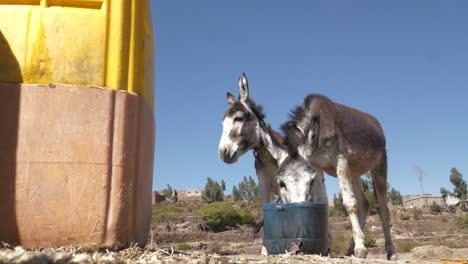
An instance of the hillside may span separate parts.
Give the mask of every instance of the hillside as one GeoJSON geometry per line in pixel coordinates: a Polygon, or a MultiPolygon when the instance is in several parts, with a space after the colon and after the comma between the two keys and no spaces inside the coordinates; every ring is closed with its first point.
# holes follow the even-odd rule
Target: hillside
{"type": "MultiPolygon", "coordinates": [[[[256,239],[252,234],[253,227],[248,225],[242,225],[220,232],[203,231],[204,220],[197,212],[203,205],[199,203],[187,203],[173,204],[165,203],[154,205],[153,211],[154,215],[152,227],[153,233],[153,240],[159,247],[166,248],[172,247],[192,251],[202,251],[210,253],[217,253],[222,255],[245,254],[260,254],[262,242],[262,230],[256,239]]],[[[412,209],[408,210],[398,207],[391,208],[392,232],[395,245],[400,256],[410,252],[413,248],[428,245],[441,246],[453,249],[468,248],[468,213],[458,210],[450,212],[443,207],[440,212],[429,209],[423,210],[412,209]]],[[[332,256],[337,257],[344,256],[352,236],[350,223],[347,217],[330,217],[330,225],[333,238],[332,256]]],[[[372,215],[367,218],[366,229],[370,243],[375,239],[375,246],[369,248],[369,256],[384,257],[384,240],[378,215],[372,215]]],[[[245,210],[249,211],[257,220],[261,219],[260,203],[249,204],[241,202],[231,204],[240,211],[245,210]]]]}

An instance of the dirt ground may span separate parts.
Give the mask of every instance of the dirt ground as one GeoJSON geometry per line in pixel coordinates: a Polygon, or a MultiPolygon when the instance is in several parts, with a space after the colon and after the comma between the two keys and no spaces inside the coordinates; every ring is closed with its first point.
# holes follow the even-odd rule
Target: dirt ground
{"type": "Polygon", "coordinates": [[[19,247],[13,248],[5,248],[0,250],[0,263],[10,263],[14,264],[33,263],[99,263],[198,263],[220,263],[299,263],[335,263],[340,264],[361,263],[365,264],[390,263],[439,263],[439,260],[447,257],[454,258],[463,258],[468,256],[468,249],[452,249],[442,246],[438,247],[434,246],[424,246],[415,248],[409,253],[399,254],[399,260],[394,262],[390,262],[385,259],[385,255],[381,254],[370,254],[366,260],[351,257],[333,258],[314,255],[306,255],[292,256],[287,254],[274,256],[262,256],[258,254],[252,255],[246,254],[227,256],[223,256],[216,254],[208,254],[199,251],[187,252],[179,252],[168,250],[156,249],[156,250],[133,248],[115,252],[81,252],[76,249],[65,248],[57,249],[47,249],[40,251],[27,251],[19,247]]]}
{"type": "MultiPolygon", "coordinates": [[[[341,263],[437,263],[444,258],[464,258],[468,263],[468,228],[466,212],[425,212],[416,217],[411,210],[392,209],[392,235],[398,256],[398,262],[387,262],[384,247],[384,241],[380,221],[376,215],[369,216],[366,223],[366,231],[374,244],[368,248],[369,255],[365,260],[352,257],[343,257],[351,240],[351,226],[347,217],[330,217],[329,222],[333,240],[331,257],[323,257],[315,255],[306,255],[292,256],[287,254],[272,256],[264,256],[260,255],[262,244],[262,231],[255,239],[252,234],[252,226],[244,225],[221,232],[209,232],[205,230],[200,230],[199,225],[203,223],[203,219],[195,214],[198,205],[182,205],[176,209],[172,204],[169,211],[167,207],[164,215],[153,215],[153,221],[149,245],[145,248],[132,247],[121,251],[111,251],[89,252],[74,248],[45,249],[37,251],[25,250],[19,247],[15,248],[7,245],[0,245],[0,263],[126,263],[341,263]]],[[[155,213],[166,209],[154,208],[155,213]]]]}
{"type": "MultiPolygon", "coordinates": [[[[235,229],[217,233],[199,231],[196,226],[203,223],[202,219],[189,212],[179,212],[175,218],[167,222],[163,221],[154,222],[153,229],[154,233],[153,240],[159,246],[166,249],[179,247],[183,246],[188,249],[184,253],[193,252],[202,256],[199,263],[387,263],[380,220],[377,215],[370,215],[366,222],[366,231],[374,242],[372,246],[368,248],[369,254],[367,259],[363,260],[344,256],[351,239],[351,226],[347,217],[330,217],[329,222],[333,239],[332,252],[332,257],[306,256],[290,256],[286,255],[265,257],[260,255],[263,237],[261,231],[256,239],[252,237],[252,227],[244,226],[235,229]],[[168,222],[172,229],[167,231],[168,222]],[[187,223],[184,219],[191,218],[187,223]]],[[[414,211],[400,208],[392,208],[392,235],[399,259],[398,263],[436,263],[443,258],[468,258],[468,225],[460,224],[460,220],[467,212],[433,212],[429,210],[423,211],[415,217],[414,211]]]]}

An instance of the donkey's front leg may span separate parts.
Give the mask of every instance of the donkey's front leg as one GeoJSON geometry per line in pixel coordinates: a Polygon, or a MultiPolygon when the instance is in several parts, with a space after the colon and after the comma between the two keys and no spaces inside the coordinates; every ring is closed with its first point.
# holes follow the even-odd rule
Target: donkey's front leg
{"type": "Polygon", "coordinates": [[[367,254],[367,250],[364,245],[364,236],[363,231],[360,225],[358,216],[357,211],[358,213],[358,205],[353,189],[351,176],[347,160],[343,155],[339,155],[337,163],[337,175],[339,182],[340,188],[343,198],[343,202],[351,221],[354,243],[355,241],[354,256],[360,258],[365,258],[367,254]]]}

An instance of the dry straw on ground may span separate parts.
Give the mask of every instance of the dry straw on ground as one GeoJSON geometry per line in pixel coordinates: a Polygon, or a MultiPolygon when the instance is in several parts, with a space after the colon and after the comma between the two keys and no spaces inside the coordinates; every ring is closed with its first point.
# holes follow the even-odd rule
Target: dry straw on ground
{"type": "MultiPolygon", "coordinates": [[[[107,251],[85,252],[78,248],[66,247],[68,248],[51,248],[39,250],[26,250],[20,247],[14,247],[5,246],[0,252],[0,263],[10,263],[14,264],[25,263],[58,263],[62,264],[73,263],[97,263],[101,264],[108,263],[195,263],[221,263],[299,263],[330,263],[346,264],[350,263],[377,264],[390,263],[385,259],[372,256],[365,260],[357,259],[353,257],[339,258],[322,257],[315,255],[306,255],[292,256],[288,255],[268,256],[268,257],[257,255],[240,255],[222,256],[215,254],[207,254],[203,252],[197,252],[187,253],[177,252],[172,249],[166,250],[161,249],[132,247],[119,251],[107,251]]],[[[399,261],[391,263],[437,263],[438,258],[432,258],[424,260],[419,258],[406,257],[399,261]]]]}

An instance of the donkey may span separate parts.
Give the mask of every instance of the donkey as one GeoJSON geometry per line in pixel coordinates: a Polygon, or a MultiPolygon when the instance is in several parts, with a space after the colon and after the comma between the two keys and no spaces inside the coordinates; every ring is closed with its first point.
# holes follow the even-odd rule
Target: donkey
{"type": "MultiPolygon", "coordinates": [[[[299,155],[298,150],[290,150],[288,157],[280,164],[276,177],[280,189],[279,192],[281,201],[285,203],[304,202],[309,202],[319,204],[328,205],[328,199],[325,186],[325,180],[323,171],[316,168],[310,162],[299,155]]],[[[328,229],[328,251],[331,252],[332,238],[330,231],[328,229]]]]}
{"type": "Polygon", "coordinates": [[[279,193],[282,203],[310,202],[319,204],[328,205],[328,199],[324,182],[325,180],[323,171],[316,168],[307,160],[300,156],[298,152],[296,151],[292,153],[280,164],[276,177],[279,187],[279,193]]]}
{"type": "MultiPolygon", "coordinates": [[[[386,140],[382,129],[377,119],[368,114],[334,102],[325,96],[312,94],[305,98],[303,104],[292,111],[289,121],[282,125],[282,130],[285,135],[285,141],[291,151],[296,149],[298,153],[312,164],[331,175],[337,177],[343,197],[343,201],[350,218],[353,232],[353,241],[348,251],[349,255],[353,254],[357,257],[364,259],[367,255],[367,250],[364,245],[364,237],[363,230],[369,206],[368,202],[364,196],[360,186],[360,176],[370,171],[372,178],[378,207],[378,211],[382,224],[385,240],[385,247],[388,260],[396,260],[396,255],[391,237],[391,228],[389,212],[386,201],[387,189],[387,169],[386,140]]],[[[287,189],[290,182],[279,181],[280,188],[287,189]]]]}
{"type": "Polygon", "coordinates": [[[271,200],[273,195],[277,194],[278,188],[275,176],[278,169],[278,162],[284,160],[287,156],[287,148],[284,142],[284,138],[269,125],[264,122],[265,115],[262,106],[256,104],[253,100],[249,98],[249,90],[247,77],[244,72],[239,80],[238,87],[239,85],[240,95],[238,101],[229,91],[227,94],[227,100],[229,107],[224,115],[222,124],[223,130],[219,145],[219,153],[220,159],[229,164],[235,163],[244,154],[250,150],[253,150],[255,161],[255,168],[262,194],[262,202],[267,203],[271,200]]]}

